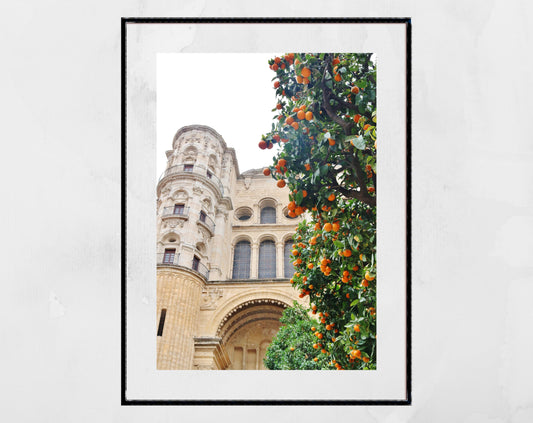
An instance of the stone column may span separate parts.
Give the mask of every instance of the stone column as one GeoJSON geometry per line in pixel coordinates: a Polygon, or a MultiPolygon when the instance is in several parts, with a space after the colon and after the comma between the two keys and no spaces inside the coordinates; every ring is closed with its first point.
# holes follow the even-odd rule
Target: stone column
{"type": "Polygon", "coordinates": [[[158,323],[162,308],[167,310],[162,336],[157,337],[157,370],[189,370],[193,369],[194,337],[197,333],[202,291],[205,287],[205,283],[201,277],[190,271],[181,269],[159,268],[157,276],[157,315],[158,323]]]}
{"type": "Polygon", "coordinates": [[[258,277],[258,269],[259,249],[259,245],[255,241],[251,246],[251,265],[250,278],[253,279],[257,279],[258,277]]]}
{"type": "Polygon", "coordinates": [[[276,278],[283,278],[284,276],[283,268],[284,256],[283,258],[284,243],[281,241],[276,243],[276,278]]]}

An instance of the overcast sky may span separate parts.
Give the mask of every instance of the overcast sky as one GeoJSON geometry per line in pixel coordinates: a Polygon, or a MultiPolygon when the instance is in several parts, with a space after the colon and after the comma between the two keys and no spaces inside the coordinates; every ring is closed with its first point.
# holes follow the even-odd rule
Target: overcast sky
{"type": "Polygon", "coordinates": [[[265,54],[228,54],[175,53],[171,54],[158,54],[157,61],[157,171],[159,176],[166,167],[165,151],[172,148],[172,140],[178,129],[186,125],[199,124],[210,126],[222,136],[229,147],[235,148],[240,172],[254,168],[258,168],[271,164],[272,157],[277,151],[277,146],[270,150],[259,150],[258,145],[262,135],[270,130],[276,102],[275,91],[272,80],[276,73],[269,69],[268,59],[275,57],[277,53],[265,54]]]}

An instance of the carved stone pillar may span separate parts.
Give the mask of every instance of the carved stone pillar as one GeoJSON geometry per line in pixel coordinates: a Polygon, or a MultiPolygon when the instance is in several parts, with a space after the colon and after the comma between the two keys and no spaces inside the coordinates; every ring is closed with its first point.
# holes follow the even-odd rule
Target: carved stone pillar
{"type": "Polygon", "coordinates": [[[256,242],[251,245],[251,276],[250,274],[251,279],[257,279],[258,277],[258,272],[259,246],[256,242]]]}

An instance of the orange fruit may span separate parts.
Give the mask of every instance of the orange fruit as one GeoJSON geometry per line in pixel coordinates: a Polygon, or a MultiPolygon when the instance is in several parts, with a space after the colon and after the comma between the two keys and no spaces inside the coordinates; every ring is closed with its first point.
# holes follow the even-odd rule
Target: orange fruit
{"type": "Polygon", "coordinates": [[[308,194],[306,190],[304,190],[303,189],[302,194],[304,198],[307,197],[308,194]]]}
{"type": "Polygon", "coordinates": [[[314,265],[313,263],[308,263],[307,267],[309,268],[307,269],[313,269],[314,265]]]}
{"type": "Polygon", "coordinates": [[[290,116],[286,119],[286,123],[289,125],[290,125],[294,122],[294,118],[291,116],[290,116]]]}
{"type": "Polygon", "coordinates": [[[346,295],[346,298],[350,299],[348,298],[350,298],[350,294],[348,292],[346,295]]]}
{"type": "Polygon", "coordinates": [[[355,94],[358,94],[359,92],[359,88],[357,86],[353,86],[355,87],[352,87],[351,92],[355,94]]]}
{"type": "Polygon", "coordinates": [[[278,110],[282,108],[282,104],[280,103],[279,102],[276,106],[276,107],[278,110]]]}
{"type": "Polygon", "coordinates": [[[299,254],[298,250],[294,249],[293,251],[292,249],[292,255],[296,257],[296,256],[300,255],[299,254]]]}
{"type": "Polygon", "coordinates": [[[366,272],[365,277],[366,280],[371,281],[375,279],[375,276],[373,276],[368,272],[366,272]]]}
{"type": "Polygon", "coordinates": [[[335,144],[335,140],[331,138],[330,139],[329,137],[328,142],[330,146],[334,146],[335,144]]]}
{"type": "Polygon", "coordinates": [[[334,81],[340,82],[342,79],[341,75],[338,73],[336,73],[334,79],[336,80],[334,81]]]}
{"type": "Polygon", "coordinates": [[[280,86],[280,82],[279,81],[275,81],[274,84],[274,88],[278,88],[280,86]]]}
{"type": "Polygon", "coordinates": [[[333,223],[332,228],[333,231],[336,232],[340,229],[340,225],[337,223],[333,223]]]}
{"type": "Polygon", "coordinates": [[[305,168],[308,172],[311,168],[310,164],[306,163],[308,164],[305,164],[305,168]]]}
{"type": "Polygon", "coordinates": [[[319,347],[318,344],[314,343],[316,344],[313,344],[313,348],[316,349],[320,348],[319,347]]]}
{"type": "Polygon", "coordinates": [[[271,67],[273,71],[277,71],[278,70],[278,66],[275,62],[271,67]]]}
{"type": "Polygon", "coordinates": [[[363,130],[366,131],[370,126],[370,124],[366,124],[365,126],[364,124],[363,130]]]}
{"type": "Polygon", "coordinates": [[[375,192],[375,188],[373,187],[369,187],[368,190],[369,193],[371,193],[375,192]]]}
{"type": "Polygon", "coordinates": [[[330,232],[332,230],[332,226],[329,222],[325,224],[323,228],[325,230],[323,231],[330,232]]]}
{"type": "Polygon", "coordinates": [[[356,114],[353,119],[354,119],[355,123],[358,123],[361,117],[361,115],[360,114],[356,114]]]}
{"type": "Polygon", "coordinates": [[[259,148],[263,149],[267,148],[267,143],[263,140],[261,141],[260,141],[258,145],[259,145],[259,148]]]}
{"type": "Polygon", "coordinates": [[[309,79],[304,77],[302,81],[302,83],[306,85],[309,84],[310,80],[309,82],[309,79]]]}
{"type": "Polygon", "coordinates": [[[297,58],[294,62],[294,64],[300,64],[301,63],[299,59],[297,58]]]}
{"type": "Polygon", "coordinates": [[[311,74],[311,70],[309,68],[306,67],[302,68],[301,73],[301,74],[304,78],[308,78],[311,74]]]}
{"type": "Polygon", "coordinates": [[[298,122],[294,122],[290,125],[296,130],[300,127],[299,126],[298,122]]]}
{"type": "Polygon", "coordinates": [[[285,187],[286,183],[285,180],[281,179],[279,181],[278,179],[277,185],[280,189],[281,188],[285,187]]]}
{"type": "Polygon", "coordinates": [[[369,358],[367,357],[363,357],[362,360],[366,363],[370,362],[369,361],[369,358]]]}
{"type": "Polygon", "coordinates": [[[296,207],[296,203],[294,201],[290,201],[292,202],[289,202],[287,207],[288,209],[289,210],[294,211],[296,207]]]}
{"type": "Polygon", "coordinates": [[[335,199],[335,194],[332,193],[328,198],[329,201],[334,201],[335,199]]]}
{"type": "Polygon", "coordinates": [[[313,113],[311,111],[307,111],[305,114],[305,119],[309,121],[313,119],[313,113]]]}
{"type": "Polygon", "coordinates": [[[364,278],[361,284],[362,286],[367,287],[369,286],[369,284],[367,280],[365,279],[364,278]]]}
{"type": "Polygon", "coordinates": [[[297,83],[302,84],[303,82],[303,77],[301,76],[296,76],[297,83]]]}
{"type": "Polygon", "coordinates": [[[345,249],[343,252],[344,257],[350,257],[352,255],[352,251],[348,249],[345,249]]]}
{"type": "Polygon", "coordinates": [[[333,65],[335,66],[336,65],[340,64],[340,59],[337,57],[333,59],[332,64],[333,65]]]}
{"type": "Polygon", "coordinates": [[[354,327],[354,331],[356,332],[360,332],[360,328],[359,324],[356,324],[354,327]]]}
{"type": "Polygon", "coordinates": [[[305,119],[305,112],[302,110],[301,110],[297,112],[297,118],[301,120],[305,119]]]}
{"type": "Polygon", "coordinates": [[[281,167],[282,167],[286,166],[286,162],[287,163],[285,159],[281,159],[278,161],[278,165],[281,167]]]}
{"type": "Polygon", "coordinates": [[[269,176],[271,173],[269,168],[264,168],[263,173],[265,176],[269,176]]]}
{"type": "Polygon", "coordinates": [[[309,245],[316,245],[316,241],[317,239],[315,236],[311,238],[309,243],[311,244],[309,245]]]}

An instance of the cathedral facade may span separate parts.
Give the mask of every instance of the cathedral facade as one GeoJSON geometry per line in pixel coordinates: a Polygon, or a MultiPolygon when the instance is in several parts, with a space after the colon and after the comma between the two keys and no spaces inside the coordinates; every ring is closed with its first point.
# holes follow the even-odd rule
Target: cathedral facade
{"type": "Polygon", "coordinates": [[[218,133],[207,126],[194,125],[181,128],[174,137],[171,150],[166,151],[167,167],[157,186],[157,368],[161,370],[203,370],[264,370],[263,360],[266,349],[279,328],[282,311],[296,300],[303,303],[289,281],[294,271],[290,255],[293,243],[292,237],[301,218],[289,218],[286,206],[288,202],[288,188],[279,189],[270,176],[264,176],[261,168],[240,173],[235,153],[218,133]]]}

